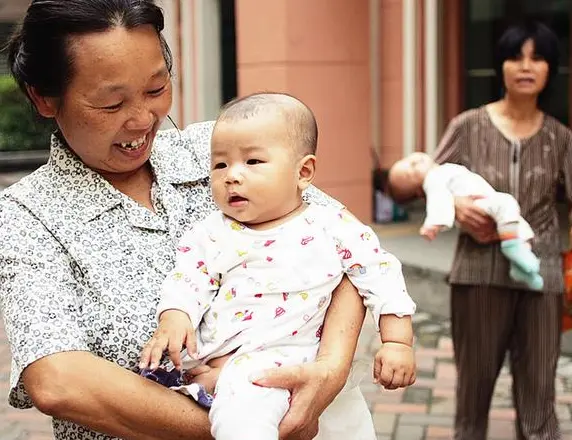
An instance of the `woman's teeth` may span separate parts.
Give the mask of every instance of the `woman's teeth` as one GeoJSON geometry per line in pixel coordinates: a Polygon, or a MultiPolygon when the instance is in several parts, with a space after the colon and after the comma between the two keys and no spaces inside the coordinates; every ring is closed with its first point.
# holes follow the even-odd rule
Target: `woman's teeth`
{"type": "Polygon", "coordinates": [[[140,147],[145,143],[146,139],[146,135],[141,138],[128,143],[122,143],[120,144],[122,148],[130,150],[134,150],[140,147]]]}

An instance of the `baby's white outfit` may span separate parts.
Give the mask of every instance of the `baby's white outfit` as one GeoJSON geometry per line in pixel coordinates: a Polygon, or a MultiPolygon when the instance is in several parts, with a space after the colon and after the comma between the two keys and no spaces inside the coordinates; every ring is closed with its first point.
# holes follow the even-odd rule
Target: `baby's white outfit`
{"type": "Polygon", "coordinates": [[[289,407],[289,391],[254,386],[248,377],[271,367],[295,365],[314,360],[318,350],[324,318],[332,293],[345,273],[356,287],[378,326],[380,315],[393,314],[401,316],[414,314],[415,305],[407,292],[399,261],[381,248],[375,232],[341,209],[310,204],[302,213],[276,228],[258,231],[250,229],[217,211],[185,233],[178,247],[176,266],[164,283],[158,314],[168,309],[177,309],[187,312],[197,332],[198,355],[203,362],[236,351],[226,363],[219,377],[212,406],[209,413],[213,436],[218,440],[265,440],[278,439],[278,426],[289,407]]]}
{"type": "Polygon", "coordinates": [[[423,187],[426,197],[426,217],[424,221],[424,226],[442,226],[448,228],[453,226],[455,219],[454,197],[463,196],[480,195],[484,198],[475,200],[475,204],[486,212],[499,226],[509,223],[518,222],[518,235],[524,242],[533,238],[534,234],[529,224],[520,214],[520,207],[517,201],[512,195],[496,191],[484,178],[461,165],[446,163],[434,167],[430,170],[424,180],[423,187]]]}

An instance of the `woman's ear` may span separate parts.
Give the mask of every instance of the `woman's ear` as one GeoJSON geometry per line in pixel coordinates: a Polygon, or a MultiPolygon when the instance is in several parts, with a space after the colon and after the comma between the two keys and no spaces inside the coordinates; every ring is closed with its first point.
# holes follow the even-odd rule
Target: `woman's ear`
{"type": "Polygon", "coordinates": [[[56,116],[58,107],[57,103],[57,99],[52,97],[46,97],[39,95],[35,88],[30,86],[26,86],[27,91],[29,96],[37,110],[40,115],[46,118],[53,118],[56,116]]]}
{"type": "Polygon", "coordinates": [[[312,183],[315,176],[316,164],[316,155],[306,155],[300,160],[298,168],[299,179],[298,183],[298,187],[302,192],[309,187],[312,183]]]}

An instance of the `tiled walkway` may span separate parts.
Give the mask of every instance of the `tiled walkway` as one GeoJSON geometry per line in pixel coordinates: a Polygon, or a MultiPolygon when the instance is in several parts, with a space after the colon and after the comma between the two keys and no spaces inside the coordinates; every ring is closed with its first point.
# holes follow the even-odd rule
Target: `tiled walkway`
{"type": "MultiPolygon", "coordinates": [[[[454,391],[455,373],[452,361],[452,349],[447,322],[421,312],[415,318],[417,345],[418,378],[416,384],[406,390],[380,391],[368,379],[363,382],[362,387],[372,412],[379,440],[428,440],[451,439],[454,404],[454,391]]],[[[51,428],[48,419],[34,410],[19,411],[9,408],[4,397],[8,392],[9,366],[9,350],[6,344],[4,332],[0,326],[0,392],[2,396],[0,403],[0,440],[46,440],[50,438],[51,428]]],[[[495,393],[490,419],[489,438],[496,440],[514,439],[514,414],[510,400],[510,378],[507,371],[503,369],[495,393]]],[[[557,411],[560,418],[565,440],[572,440],[571,406],[572,402],[572,360],[562,357],[557,380],[558,398],[557,411]]],[[[373,333],[371,326],[366,324],[362,337],[360,356],[365,356],[369,359],[378,346],[378,336],[373,333]]]]}
{"type": "MultiPolygon", "coordinates": [[[[372,384],[364,382],[362,388],[370,405],[378,435],[378,440],[430,440],[451,439],[454,408],[454,396],[455,372],[452,356],[452,345],[447,321],[434,319],[429,314],[419,313],[415,318],[417,341],[416,353],[418,372],[418,378],[415,384],[407,389],[381,392],[372,384]]],[[[503,368],[494,394],[493,407],[490,413],[489,438],[496,440],[509,440],[515,438],[514,423],[514,412],[511,401],[511,380],[507,369],[503,368]]],[[[557,381],[557,410],[565,440],[572,440],[571,406],[572,402],[572,362],[569,358],[561,357],[557,381]]],[[[377,348],[377,335],[372,338],[370,352],[377,348]]]]}

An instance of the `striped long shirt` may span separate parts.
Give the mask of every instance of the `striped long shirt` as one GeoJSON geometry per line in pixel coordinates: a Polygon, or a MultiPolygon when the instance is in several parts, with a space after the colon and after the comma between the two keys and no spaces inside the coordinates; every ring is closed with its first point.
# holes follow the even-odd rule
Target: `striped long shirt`
{"type": "MultiPolygon", "coordinates": [[[[461,113],[451,121],[441,141],[435,158],[438,163],[448,162],[463,165],[484,178],[498,191],[512,194],[519,202],[522,216],[529,222],[535,234],[533,241],[533,250],[541,260],[541,274],[544,279],[544,291],[561,294],[564,288],[562,270],[560,228],[557,211],[556,191],[561,177],[564,181],[568,205],[572,202],[572,131],[552,117],[546,114],[541,128],[531,137],[517,140],[506,138],[492,122],[484,106],[461,113]]],[[[478,243],[465,233],[460,233],[449,281],[454,284],[487,285],[522,289],[524,285],[513,282],[509,276],[509,261],[501,254],[499,243],[482,245],[478,243]]]]}

